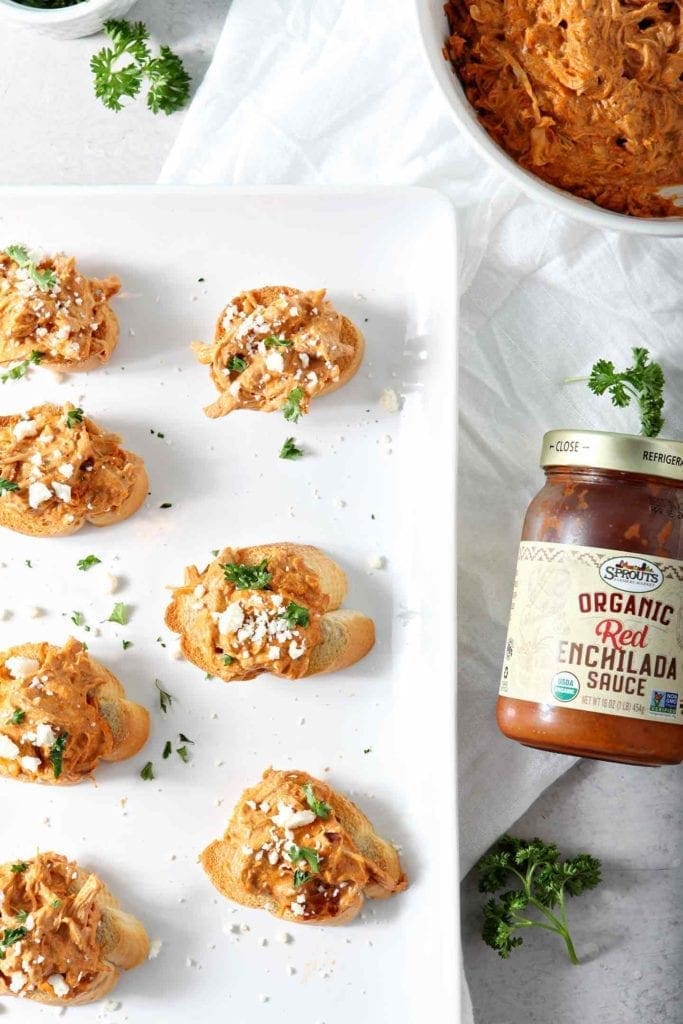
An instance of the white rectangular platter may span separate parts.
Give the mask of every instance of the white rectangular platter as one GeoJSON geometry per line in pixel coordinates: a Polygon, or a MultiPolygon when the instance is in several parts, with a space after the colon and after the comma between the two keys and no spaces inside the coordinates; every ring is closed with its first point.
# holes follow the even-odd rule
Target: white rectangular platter
{"type": "MultiPolygon", "coordinates": [[[[0,533],[0,648],[40,639],[60,643],[72,632],[123,681],[130,697],[151,708],[151,741],[139,756],[119,765],[101,765],[96,782],[59,790],[0,779],[2,862],[53,848],[97,872],[162,945],[159,955],[123,977],[113,995],[117,1009],[101,1005],[68,1009],[67,1020],[168,1024],[235,1022],[317,1024],[450,1021],[458,1015],[459,937],[455,764],[455,524],[456,269],[454,216],[447,200],[427,190],[362,190],[0,189],[0,246],[21,241],[33,247],[76,254],[85,274],[119,274],[124,292],[112,302],[121,322],[121,340],[108,367],[59,381],[45,367],[0,386],[0,413],[18,412],[44,401],[71,401],[124,438],[124,446],[145,457],[152,491],[142,511],[123,524],[50,541],[0,533]],[[378,644],[368,657],[346,672],[294,682],[268,677],[229,686],[171,655],[177,643],[162,622],[170,585],[181,583],[185,564],[206,565],[214,548],[284,540],[317,544],[343,564],[351,582],[346,604],[374,617],[378,644]],[[207,843],[222,834],[237,797],[269,766],[299,768],[324,779],[359,803],[381,835],[398,845],[411,887],[387,902],[367,902],[361,917],[345,928],[298,926],[229,903],[212,888],[196,859],[207,843]],[[238,292],[265,284],[326,287],[334,304],[362,328],[368,345],[364,364],[349,385],[318,401],[295,427],[278,414],[239,412],[212,422],[201,411],[214,395],[207,369],[197,364],[188,346],[193,339],[210,339],[218,312],[238,292]],[[182,732],[193,740],[190,763],[160,757],[165,742],[182,732]],[[285,436],[294,434],[306,453],[298,462],[277,458],[285,436]],[[107,622],[115,600],[126,603],[129,625],[107,622]],[[160,710],[155,678],[176,698],[167,715],[160,710]],[[400,411],[388,411],[379,399],[385,388],[400,396],[400,411]],[[76,562],[93,553],[103,562],[86,573],[77,570],[76,562]],[[147,760],[154,762],[155,781],[143,781],[138,773],[147,760]],[[107,592],[107,572],[121,578],[116,597],[107,592]],[[71,624],[73,611],[82,611],[90,632],[71,624]]],[[[12,1022],[52,1019],[54,1009],[19,1000],[2,1000],[12,1022]]]]}

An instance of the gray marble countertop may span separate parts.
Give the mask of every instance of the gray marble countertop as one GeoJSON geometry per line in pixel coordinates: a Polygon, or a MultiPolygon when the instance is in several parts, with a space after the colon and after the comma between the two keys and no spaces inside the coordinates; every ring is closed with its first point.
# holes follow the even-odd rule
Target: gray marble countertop
{"type": "MultiPolygon", "coordinates": [[[[584,962],[579,968],[570,966],[559,939],[541,932],[530,934],[509,961],[503,961],[479,939],[481,897],[471,874],[463,883],[463,933],[465,964],[478,1024],[682,1024],[681,967],[683,960],[683,887],[681,867],[683,828],[680,770],[674,769],[647,770],[584,761],[575,767],[537,801],[510,831],[554,840],[567,855],[585,850],[603,859],[605,883],[593,894],[574,901],[569,909],[577,949],[584,962]]],[[[108,111],[94,98],[88,60],[104,44],[101,36],[61,43],[22,29],[8,28],[3,21],[0,33],[0,136],[3,141],[3,184],[90,184],[155,182],[182,122],[183,114],[153,116],[139,99],[119,114],[108,111]]],[[[129,17],[145,20],[157,42],[168,43],[182,55],[197,85],[209,62],[230,0],[139,0],[129,17]]]]}

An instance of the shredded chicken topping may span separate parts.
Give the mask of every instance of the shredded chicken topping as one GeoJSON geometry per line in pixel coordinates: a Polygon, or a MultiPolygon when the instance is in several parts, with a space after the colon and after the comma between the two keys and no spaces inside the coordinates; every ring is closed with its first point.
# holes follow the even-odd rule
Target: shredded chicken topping
{"type": "Polygon", "coordinates": [[[0,502],[6,502],[26,516],[70,524],[119,508],[130,495],[138,471],[127,452],[120,448],[120,437],[104,431],[68,402],[62,407],[46,404],[32,408],[25,415],[0,418],[0,481],[0,502]]]}
{"type": "Polygon", "coordinates": [[[271,411],[282,407],[293,390],[297,389],[298,406],[302,413],[307,413],[311,398],[333,385],[353,360],[354,348],[342,340],[343,318],[325,298],[325,290],[304,292],[289,288],[263,290],[276,296],[264,306],[259,300],[259,293],[244,292],[225,308],[219,319],[214,344],[195,343],[192,347],[201,363],[210,364],[212,380],[222,396],[206,410],[211,415],[223,415],[237,408],[271,411]]]}
{"type": "Polygon", "coordinates": [[[114,744],[111,729],[99,708],[97,689],[108,681],[108,677],[96,663],[91,660],[80,642],[70,638],[62,649],[46,644],[34,645],[27,656],[18,649],[0,653],[0,771],[6,775],[36,781],[54,782],[58,778],[65,782],[74,782],[92,772],[100,759],[111,752],[114,744]]]}
{"type": "MultiPolygon", "coordinates": [[[[247,891],[265,898],[267,909],[278,916],[292,920],[335,919],[355,902],[371,880],[371,867],[340,822],[331,804],[323,802],[318,814],[311,807],[305,796],[306,775],[294,772],[269,772],[260,784],[245,793],[231,823],[236,842],[235,854],[240,868],[235,873],[247,891]]],[[[312,786],[309,790],[316,799],[322,797],[324,788],[312,786]]]]}
{"type": "Polygon", "coordinates": [[[193,647],[198,647],[214,667],[214,674],[226,680],[253,678],[265,670],[278,675],[299,678],[306,674],[311,652],[321,638],[320,618],[327,608],[329,599],[321,591],[317,576],[308,569],[302,559],[294,555],[278,553],[268,558],[265,569],[271,577],[265,589],[239,588],[226,575],[225,565],[241,564],[241,550],[227,548],[201,573],[193,566],[187,568],[184,586],[175,590],[173,600],[180,605],[184,631],[180,642],[189,655],[193,647]]]}
{"type": "Polygon", "coordinates": [[[120,281],[114,275],[101,280],[87,278],[78,271],[74,258],[63,254],[40,259],[35,266],[42,272],[51,271],[55,281],[50,287],[39,287],[27,268],[19,266],[6,252],[0,252],[0,362],[26,359],[35,351],[41,353],[45,363],[76,364],[94,357],[102,361],[108,360],[115,343],[116,321],[107,301],[120,290],[120,281]]]}
{"type": "Polygon", "coordinates": [[[683,186],[683,53],[680,0],[476,0],[448,0],[446,10],[451,34],[445,49],[486,131],[521,165],[548,182],[613,211],[644,217],[683,216],[683,208],[658,190],[683,186]]]}
{"type": "Polygon", "coordinates": [[[97,935],[101,917],[101,899],[107,888],[96,876],[86,873],[62,856],[45,852],[28,861],[0,865],[0,994],[12,994],[38,999],[42,996],[73,999],[89,988],[97,975],[114,970],[102,957],[97,935]]]}

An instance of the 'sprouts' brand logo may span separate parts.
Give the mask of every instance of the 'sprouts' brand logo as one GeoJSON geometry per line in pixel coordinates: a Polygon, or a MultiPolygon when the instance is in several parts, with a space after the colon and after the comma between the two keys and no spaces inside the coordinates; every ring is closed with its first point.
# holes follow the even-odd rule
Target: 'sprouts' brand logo
{"type": "Polygon", "coordinates": [[[657,589],[663,583],[663,574],[659,567],[649,560],[636,557],[616,556],[602,563],[599,570],[601,579],[613,587],[622,591],[633,593],[646,593],[657,589]]]}

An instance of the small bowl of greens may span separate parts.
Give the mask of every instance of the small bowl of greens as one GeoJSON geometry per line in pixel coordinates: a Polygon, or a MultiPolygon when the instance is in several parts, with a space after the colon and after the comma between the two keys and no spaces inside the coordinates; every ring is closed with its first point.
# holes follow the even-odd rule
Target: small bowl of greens
{"type": "Polygon", "coordinates": [[[43,33],[59,38],[75,38],[96,33],[100,30],[107,19],[120,17],[128,12],[136,0],[0,0],[0,18],[33,28],[43,33]]]}

